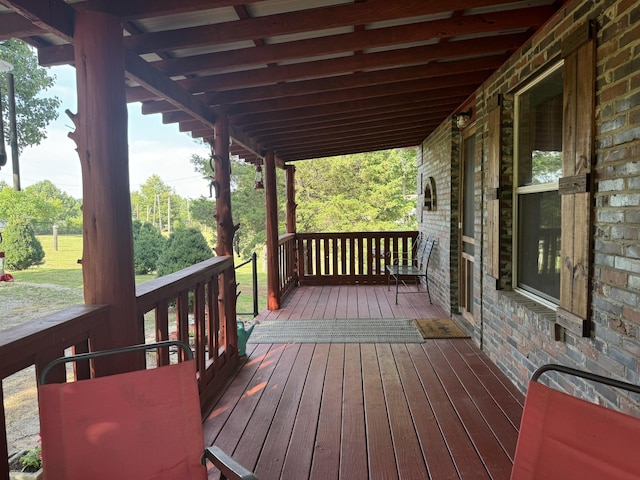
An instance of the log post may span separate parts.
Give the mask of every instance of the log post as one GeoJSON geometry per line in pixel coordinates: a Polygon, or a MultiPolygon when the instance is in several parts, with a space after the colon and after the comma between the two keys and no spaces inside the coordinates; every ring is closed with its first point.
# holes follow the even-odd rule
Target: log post
{"type": "Polygon", "coordinates": [[[296,211],[297,205],[295,201],[295,166],[291,165],[285,165],[286,177],[286,232],[295,234],[297,231],[296,211]]]}
{"type": "Polygon", "coordinates": [[[276,174],[275,157],[273,152],[268,152],[264,159],[265,180],[266,214],[266,236],[267,258],[267,308],[270,310],[276,310],[280,309],[279,269],[278,212],[276,178],[276,174]]]}
{"type": "MultiPolygon", "coordinates": [[[[92,350],[144,343],[143,327],[136,315],[136,305],[128,157],[127,116],[124,76],[124,64],[122,34],[123,26],[119,18],[105,13],[90,11],[77,11],[74,33],[75,59],[77,81],[78,115],[69,114],[77,128],[69,135],[76,143],[82,170],[83,198],[83,254],[82,263],[85,304],[110,304],[106,336],[92,341],[92,350]]],[[[96,375],[103,375],[144,367],[143,354],[108,358],[101,362],[96,362],[96,375]]]]}
{"type": "MultiPolygon", "coordinates": [[[[233,241],[235,232],[239,226],[234,226],[232,218],[231,199],[231,171],[229,153],[229,130],[228,119],[225,115],[221,115],[217,118],[215,126],[214,149],[213,155],[215,180],[217,184],[216,198],[217,241],[216,254],[220,256],[230,256],[233,260],[233,241]]],[[[232,353],[237,353],[236,306],[236,286],[235,269],[231,269],[222,277],[220,287],[220,301],[223,307],[222,312],[225,318],[220,323],[225,344],[229,345],[232,353]]]]}

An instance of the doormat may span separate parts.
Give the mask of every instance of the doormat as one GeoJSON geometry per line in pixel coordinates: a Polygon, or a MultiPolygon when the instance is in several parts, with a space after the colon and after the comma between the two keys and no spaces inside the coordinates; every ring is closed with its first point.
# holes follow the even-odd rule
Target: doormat
{"type": "Polygon", "coordinates": [[[452,319],[448,318],[431,319],[427,318],[422,318],[413,320],[415,324],[425,339],[442,338],[469,338],[470,336],[459,327],[452,319]]]}
{"type": "Polygon", "coordinates": [[[424,343],[424,339],[411,319],[316,319],[314,320],[289,320],[267,321],[256,325],[247,343],[424,343]]]}

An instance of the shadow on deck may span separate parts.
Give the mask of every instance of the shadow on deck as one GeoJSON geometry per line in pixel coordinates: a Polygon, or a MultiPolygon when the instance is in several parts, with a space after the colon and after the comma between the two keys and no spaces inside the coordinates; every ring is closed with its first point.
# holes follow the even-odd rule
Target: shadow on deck
{"type": "MultiPolygon", "coordinates": [[[[437,479],[480,478],[509,479],[524,397],[469,339],[431,339],[422,344],[271,344],[249,345],[247,362],[230,383],[204,422],[205,442],[221,447],[263,479],[357,479],[378,478],[437,479]]],[[[335,286],[331,287],[304,287],[296,290],[282,310],[262,313],[260,319],[385,318],[444,317],[441,308],[429,304],[425,294],[404,295],[397,307],[386,286],[335,286]]]]}

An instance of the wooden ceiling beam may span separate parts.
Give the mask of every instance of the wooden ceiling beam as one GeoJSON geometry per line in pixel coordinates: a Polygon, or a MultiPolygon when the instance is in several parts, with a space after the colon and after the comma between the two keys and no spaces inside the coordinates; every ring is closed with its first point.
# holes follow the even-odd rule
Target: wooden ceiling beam
{"type": "MultiPolygon", "coordinates": [[[[241,67],[300,59],[398,44],[455,37],[463,35],[482,34],[528,28],[542,24],[553,10],[551,6],[523,9],[516,15],[511,11],[466,16],[379,29],[359,31],[327,37],[317,38],[251,48],[162,60],[154,63],[156,67],[170,76],[187,73],[212,72],[241,67]]],[[[128,47],[137,51],[130,41],[128,47]]]]}
{"type": "Polygon", "coordinates": [[[271,68],[260,68],[244,71],[197,77],[180,81],[181,85],[193,93],[220,91],[302,80],[374,69],[454,58],[462,58],[493,53],[510,52],[519,47],[529,36],[525,34],[514,34],[445,43],[357,55],[332,59],[278,66],[271,68]]]}
{"type": "Polygon", "coordinates": [[[48,33],[38,26],[33,24],[27,19],[16,13],[0,14],[0,41],[7,40],[13,38],[22,38],[34,35],[42,35],[48,33]]]}
{"type": "Polygon", "coordinates": [[[367,140],[361,143],[353,143],[346,146],[341,145],[337,146],[329,144],[322,147],[311,150],[306,149],[277,152],[275,153],[286,162],[291,162],[339,156],[343,155],[386,150],[397,148],[408,148],[418,146],[424,138],[422,134],[418,136],[408,136],[400,138],[390,139],[381,139],[377,141],[367,140]]]}
{"type": "MultiPolygon", "coordinates": [[[[389,127],[389,123],[380,118],[373,121],[365,122],[358,124],[352,124],[347,126],[335,125],[321,129],[312,129],[305,132],[281,132],[280,134],[267,137],[261,145],[267,150],[274,149],[281,145],[302,144],[310,145],[318,141],[323,141],[366,134],[372,131],[383,131],[389,127]]],[[[436,120],[431,117],[416,115],[401,119],[397,119],[394,123],[394,131],[407,130],[419,128],[434,127],[440,124],[442,120],[451,112],[448,112],[436,120]]],[[[208,130],[204,129],[200,126],[196,126],[190,131],[193,136],[200,137],[205,136],[209,134],[208,130]]]]}
{"type": "MultiPolygon", "coordinates": [[[[301,132],[283,132],[265,137],[261,138],[262,144],[266,149],[276,148],[280,144],[289,144],[295,141],[311,141],[317,138],[326,138],[326,136],[349,135],[372,130],[377,130],[385,128],[389,129],[389,121],[384,118],[379,118],[354,124],[344,125],[333,125],[321,128],[316,128],[301,132]]],[[[397,118],[393,123],[394,130],[399,130],[416,126],[431,126],[435,127],[442,123],[440,119],[434,120],[433,117],[426,117],[422,115],[412,115],[407,117],[397,118]]],[[[445,118],[447,114],[442,117],[445,118]]]]}
{"type": "Polygon", "coordinates": [[[239,20],[203,26],[134,35],[128,42],[127,46],[138,52],[143,53],[197,47],[204,45],[223,44],[326,29],[343,27],[439,13],[495,5],[495,0],[434,0],[427,2],[420,0],[412,0],[399,3],[386,0],[368,0],[370,1],[317,8],[239,20]]]}
{"type": "Polygon", "coordinates": [[[254,3],[262,0],[190,0],[186,1],[166,0],[154,0],[150,2],[149,0],[110,0],[106,2],[103,0],[90,0],[87,4],[86,8],[103,11],[107,12],[120,17],[126,20],[133,20],[141,18],[156,17],[186,13],[216,8],[230,7],[254,3]]]}
{"type": "Polygon", "coordinates": [[[463,75],[455,75],[399,82],[391,84],[379,85],[363,88],[363,87],[291,97],[228,106],[224,109],[230,115],[252,115],[257,113],[270,112],[300,108],[305,108],[318,105],[338,104],[348,101],[363,100],[406,93],[413,93],[417,95],[426,92],[455,87],[476,87],[489,77],[493,71],[486,71],[474,72],[463,75]]]}
{"type": "Polygon", "coordinates": [[[432,114],[445,112],[450,112],[467,99],[461,96],[459,97],[451,97],[435,103],[433,99],[417,99],[413,102],[393,105],[390,107],[385,105],[372,107],[355,111],[347,110],[340,108],[335,108],[333,112],[325,112],[323,116],[307,117],[295,117],[280,119],[273,119],[262,124],[242,125],[243,130],[252,135],[259,135],[264,132],[266,134],[276,131],[290,128],[294,129],[298,128],[303,129],[319,124],[334,122],[357,122],[361,118],[368,118],[387,115],[392,118],[406,114],[411,111],[420,111],[426,114],[432,114]]]}
{"type": "Polygon", "coordinates": [[[67,41],[72,42],[75,19],[75,9],[70,5],[61,0],[2,0],[2,4],[12,9],[29,22],[46,32],[51,33],[62,38],[67,41]]]}
{"type": "Polygon", "coordinates": [[[244,131],[258,141],[262,138],[268,136],[291,133],[305,132],[311,129],[321,129],[338,125],[347,127],[351,125],[356,125],[361,123],[370,122],[386,119],[391,122],[410,116],[416,115],[435,117],[444,117],[452,112],[460,102],[455,103],[453,101],[450,105],[446,105],[442,107],[432,107],[408,106],[407,109],[372,109],[368,111],[360,111],[358,116],[353,116],[346,118],[341,118],[340,114],[330,116],[316,119],[314,123],[301,123],[297,125],[293,124],[276,126],[265,125],[260,129],[244,131]]]}
{"type": "Polygon", "coordinates": [[[352,88],[397,83],[399,78],[405,81],[444,76],[457,75],[486,70],[495,70],[506,60],[506,56],[502,54],[465,60],[446,62],[434,62],[424,65],[384,69],[379,71],[369,71],[324,78],[242,89],[210,94],[204,94],[202,98],[204,102],[210,105],[217,104],[227,105],[252,102],[292,96],[306,95],[352,88]]]}
{"type": "Polygon", "coordinates": [[[419,96],[412,93],[376,98],[375,101],[367,100],[347,101],[340,104],[319,105],[314,107],[299,108],[278,112],[271,112],[232,117],[232,123],[244,129],[252,125],[262,125],[281,120],[295,118],[315,118],[330,114],[334,114],[342,112],[353,112],[375,108],[393,108],[399,105],[410,105],[419,102],[430,102],[434,105],[448,104],[454,98],[466,98],[475,91],[474,87],[460,87],[433,91],[423,95],[419,96]]]}

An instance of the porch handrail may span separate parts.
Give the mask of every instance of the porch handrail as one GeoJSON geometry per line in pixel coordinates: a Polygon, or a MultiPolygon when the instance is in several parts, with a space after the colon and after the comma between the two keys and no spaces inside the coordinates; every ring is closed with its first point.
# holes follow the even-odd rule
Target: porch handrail
{"type": "MultiPolygon", "coordinates": [[[[221,256],[212,258],[168,275],[144,283],[136,286],[137,306],[137,314],[144,329],[144,315],[152,311],[155,317],[155,341],[176,339],[193,346],[196,363],[201,404],[204,412],[210,400],[216,395],[218,387],[223,383],[229,370],[235,368],[236,363],[230,360],[237,360],[237,339],[235,309],[235,289],[231,298],[234,305],[224,304],[221,290],[228,282],[229,276],[234,274],[234,264],[232,256],[221,256]],[[175,320],[170,318],[170,307],[175,301],[175,320]],[[175,321],[175,339],[170,332],[170,325],[175,321]]],[[[169,364],[169,352],[163,348],[157,355],[156,359],[159,365],[169,364]]]]}
{"type": "Polygon", "coordinates": [[[297,248],[297,237],[295,233],[287,233],[279,236],[279,293],[281,301],[298,285],[298,271],[297,248]]]}
{"type": "MultiPolygon", "coordinates": [[[[89,351],[90,340],[104,336],[109,306],[103,305],[76,305],[63,310],[2,331],[0,337],[0,381],[4,379],[31,366],[35,366],[34,387],[36,383],[36,375],[51,361],[63,355],[65,350],[72,347],[77,354],[89,351]]],[[[8,451],[2,382],[0,382],[0,479],[9,478],[8,451]]],[[[77,379],[85,379],[91,377],[88,365],[79,364],[74,371],[77,379]]]]}
{"type": "Polygon", "coordinates": [[[387,231],[383,232],[357,232],[297,233],[298,263],[299,285],[326,285],[363,283],[374,284],[386,283],[385,267],[398,258],[412,258],[415,241],[418,235],[418,231],[387,231]]]}

